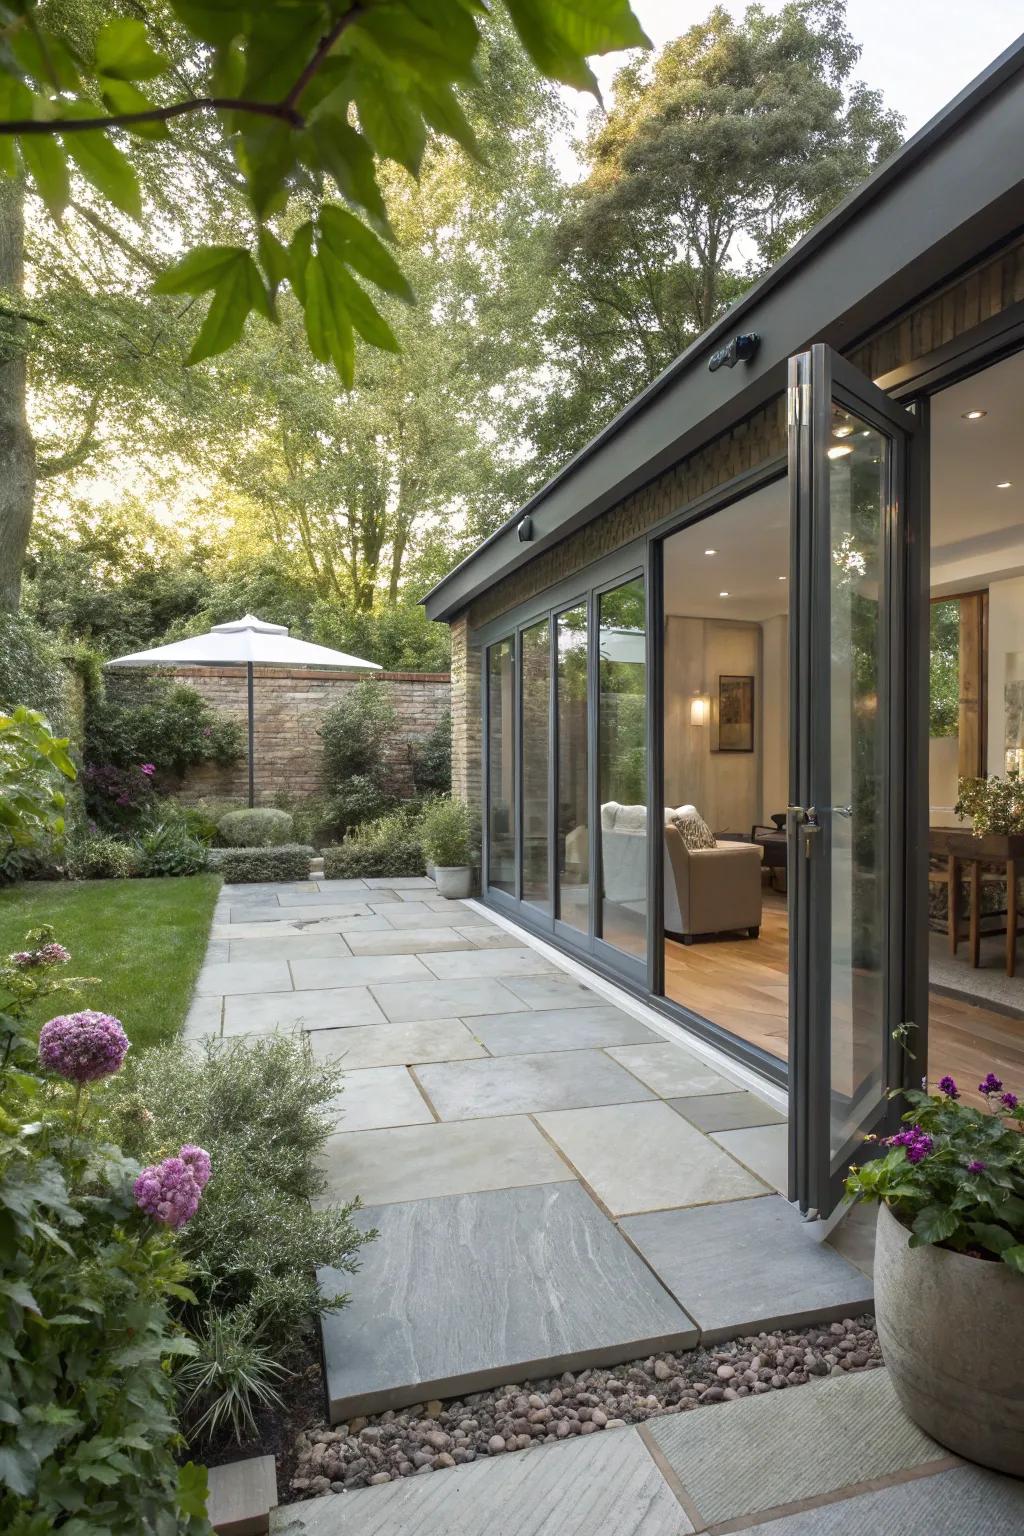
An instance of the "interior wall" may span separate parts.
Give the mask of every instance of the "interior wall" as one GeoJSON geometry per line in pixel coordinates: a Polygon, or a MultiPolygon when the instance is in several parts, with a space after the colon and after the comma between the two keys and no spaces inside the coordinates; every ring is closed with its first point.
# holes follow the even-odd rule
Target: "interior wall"
{"type": "MultiPolygon", "coordinates": [[[[992,581],[989,587],[988,727],[988,774],[1006,776],[1008,685],[1012,696],[1020,692],[1024,671],[1024,576],[992,581]]],[[[1019,705],[1011,702],[1010,707],[1018,717],[1016,730],[1020,730],[1019,705]]]]}
{"type": "Polygon", "coordinates": [[[761,626],[671,615],[666,617],[665,656],[665,786],[667,803],[674,806],[692,802],[714,832],[749,832],[753,823],[761,819],[763,714],[761,642],[761,626]],[[719,674],[753,676],[756,702],[753,753],[712,752],[712,726],[690,724],[690,704],[695,692],[710,697],[714,709],[719,674]]]}
{"type": "Polygon", "coordinates": [[[762,666],[763,670],[761,718],[764,730],[755,734],[760,742],[762,755],[761,776],[761,810],[757,820],[769,826],[771,814],[784,812],[789,800],[789,626],[787,614],[781,614],[762,622],[762,666]]]}

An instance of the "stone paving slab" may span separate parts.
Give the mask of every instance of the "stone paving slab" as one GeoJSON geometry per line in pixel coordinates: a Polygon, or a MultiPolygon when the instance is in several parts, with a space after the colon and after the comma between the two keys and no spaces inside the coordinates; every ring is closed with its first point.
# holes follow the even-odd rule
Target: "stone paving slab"
{"type": "MultiPolygon", "coordinates": [[[[451,913],[435,911],[421,903],[406,903],[382,909],[389,925],[396,929],[430,927],[440,928],[453,926],[453,917],[451,913]]],[[[459,926],[489,927],[489,919],[468,909],[463,909],[458,914],[459,926]]]]}
{"type": "Polygon", "coordinates": [[[670,1106],[692,1124],[705,1133],[756,1126],[785,1123],[787,1118],[758,1095],[749,1091],[739,1090],[669,1100],[670,1106]]]}
{"type": "Polygon", "coordinates": [[[270,1513],[278,1504],[275,1458],[268,1455],[223,1464],[209,1469],[207,1511],[210,1522],[218,1536],[261,1536],[269,1530],[270,1513]]]}
{"type": "Polygon", "coordinates": [[[590,1007],[607,1002],[603,995],[568,976],[557,973],[551,976],[507,977],[503,983],[527,1006],[534,1009],[590,1007]]]}
{"type": "MultiPolygon", "coordinates": [[[[337,1134],[329,1138],[325,1151],[325,1163],[331,1191],[337,1190],[336,1198],[349,1198],[356,1190],[368,1206],[571,1180],[573,1174],[528,1116],[514,1116],[458,1122],[432,1122],[391,1131],[348,1131],[344,1120],[337,1134]]],[[[396,1072],[405,1068],[380,1069],[396,1072]]]]}
{"type": "Polygon", "coordinates": [[[678,1097],[729,1092],[736,1087],[735,1082],[710,1067],[705,1061],[672,1042],[660,1039],[658,1044],[609,1048],[608,1054],[662,1097],[678,1097]]]}
{"type": "Polygon", "coordinates": [[[761,1199],[736,1201],[629,1217],[620,1226],[666,1286],[700,1327],[702,1344],[772,1329],[782,1324],[797,1328],[811,1321],[847,1318],[871,1309],[873,1298],[872,1282],[828,1244],[816,1239],[813,1228],[780,1196],[772,1194],[761,1199]]]}
{"type": "Polygon", "coordinates": [[[767,1193],[762,1183],[662,1103],[612,1103],[605,1097],[598,1106],[537,1115],[539,1124],[613,1216],[676,1207],[701,1205],[711,1201],[740,1201],[767,1193]]]}
{"type": "Polygon", "coordinates": [[[472,950],[478,948],[469,937],[452,928],[416,928],[405,930],[396,930],[387,925],[387,931],[347,935],[346,943],[353,954],[366,955],[384,955],[423,954],[437,951],[456,950],[472,950]]]}
{"type": "MultiPolygon", "coordinates": [[[[322,1061],[340,1061],[348,1071],[386,1065],[405,1065],[426,1062],[456,1062],[485,1055],[484,1050],[461,1020],[449,1018],[402,1024],[384,1023],[355,1028],[310,1030],[309,1036],[315,1059],[322,1061]]],[[[295,994],[296,997],[308,998],[315,994],[295,994]]]]}
{"type": "Polygon", "coordinates": [[[276,1512],[271,1529],[278,1536],[293,1531],[299,1536],[466,1536],[687,1536],[693,1529],[635,1429],[622,1429],[458,1467],[440,1476],[424,1476],[294,1504],[276,1512]]]}
{"type": "MultiPolygon", "coordinates": [[[[279,881],[223,883],[218,899],[230,901],[240,899],[263,897],[275,897],[283,893],[314,892],[319,888],[319,882],[308,880],[304,881],[281,882],[279,881]]],[[[357,881],[361,888],[362,883],[357,881]]]]}
{"type": "MultiPolygon", "coordinates": [[[[423,1068],[418,1077],[441,1120],[462,1120],[494,1115],[529,1113],[596,1105],[615,1105],[631,1100],[654,1098],[650,1091],[599,1051],[567,1051],[489,1058],[476,1062],[447,1062],[423,1068]]],[[[676,1115],[670,1117],[678,1126],[683,1124],[676,1115]]]]}
{"type": "MultiPolygon", "coordinates": [[[[405,1126],[427,1122],[433,1123],[434,1118],[415,1081],[405,1066],[397,1065],[346,1072],[343,1091],[329,1106],[339,1114],[337,1132],[352,1133],[376,1128],[405,1126]]],[[[365,1193],[360,1182],[359,1191],[365,1193]]]]}
{"type": "Polygon", "coordinates": [[[311,903],[307,901],[302,904],[284,907],[278,904],[232,904],[228,909],[229,919],[232,924],[239,922],[251,923],[288,921],[297,922],[307,919],[319,920],[331,917],[356,917],[373,915],[365,902],[350,902],[332,900],[324,903],[311,903]]]}
{"type": "Polygon", "coordinates": [[[367,986],[381,982],[409,980],[417,982],[431,980],[430,973],[416,955],[386,955],[352,956],[329,959],[296,959],[291,962],[291,973],[296,990],[317,990],[355,986],[367,986]]]}
{"type": "Polygon", "coordinates": [[[432,894],[436,888],[433,880],[426,877],[366,877],[364,883],[369,890],[393,890],[397,891],[420,890],[432,894]]]}
{"type": "Polygon", "coordinates": [[[259,963],[221,963],[205,964],[199,974],[196,984],[196,996],[226,996],[247,993],[267,994],[292,991],[292,979],[286,962],[273,960],[259,963]]]}
{"type": "Polygon", "coordinates": [[[475,947],[487,949],[520,947],[519,937],[495,926],[466,926],[459,917],[455,930],[471,941],[475,947]]]}
{"type": "Polygon", "coordinates": [[[223,1000],[218,996],[194,997],[186,1018],[183,1029],[183,1039],[192,1040],[221,1035],[223,1000]]]}
{"type": "Polygon", "coordinates": [[[1024,1530],[1024,1481],[1004,1476],[976,1466],[964,1465],[852,1496],[777,1519],[747,1527],[747,1536],[1006,1536],[1024,1530]]]}
{"type": "Polygon", "coordinates": [[[684,1489],[690,1505],[699,1513],[701,1524],[715,1524],[816,1497],[946,1458],[948,1453],[920,1431],[904,1414],[884,1368],[860,1374],[825,1379],[790,1390],[737,1400],[711,1410],[657,1418],[644,1425],[645,1437],[656,1445],[684,1489]]]}
{"type": "Polygon", "coordinates": [[[354,1217],[359,1226],[379,1228],[379,1238],[362,1251],[358,1279],[327,1269],[318,1273],[322,1288],[352,1291],[350,1305],[322,1319],[325,1368],[331,1421],[435,1398],[446,1398],[508,1382],[637,1358],[662,1349],[691,1347],[697,1330],[578,1183],[569,1182],[369,1207],[354,1217]]]}
{"type": "Polygon", "coordinates": [[[324,890],[317,889],[307,892],[284,892],[278,896],[279,906],[287,911],[296,908],[334,906],[339,905],[346,895],[359,896],[360,904],[370,901],[370,893],[366,891],[359,893],[347,893],[328,888],[324,890]]]}
{"type": "Polygon", "coordinates": [[[779,1124],[713,1133],[713,1139],[735,1157],[785,1196],[788,1194],[788,1124],[779,1124]]]}
{"type": "Polygon", "coordinates": [[[373,985],[373,993],[387,1017],[394,1022],[409,1022],[443,1018],[469,1018],[482,1015],[527,1010],[528,1005],[517,998],[507,987],[504,979],[481,978],[477,979],[442,981],[438,979],[373,985]]]}
{"type": "Polygon", "coordinates": [[[440,979],[467,979],[557,973],[551,961],[531,948],[501,948],[494,950],[474,949],[433,954],[424,957],[424,964],[440,979]]]}
{"type": "Polygon", "coordinates": [[[389,926],[384,919],[371,914],[349,919],[326,918],[317,921],[286,919],[284,909],[280,909],[278,915],[281,920],[269,922],[232,922],[216,918],[211,929],[211,938],[232,943],[252,939],[272,941],[308,935],[336,935],[353,929],[357,931],[378,930],[389,931],[389,926]]]}
{"type": "Polygon", "coordinates": [[[320,891],[344,894],[357,893],[367,894],[369,888],[366,881],[361,878],[337,878],[333,879],[319,878],[314,882],[320,891]]]}
{"type": "Polygon", "coordinates": [[[343,1032],[352,1027],[383,1023],[386,1019],[367,988],[352,987],[340,989],[281,994],[232,996],[224,1000],[224,1034],[265,1034],[279,1028],[289,1030],[300,1027],[331,1032],[343,1032]]]}
{"type": "MultiPolygon", "coordinates": [[[[230,952],[225,958],[232,962],[252,964],[275,960],[285,961],[302,958],[329,958],[342,959],[350,954],[349,948],[340,934],[306,932],[295,930],[286,936],[273,935],[267,938],[255,937],[232,940],[225,946],[230,952]]],[[[217,958],[208,952],[207,960],[217,958]]]]}
{"type": "Polygon", "coordinates": [[[617,1044],[657,1042],[660,1036],[625,1012],[609,1004],[590,1008],[545,1010],[482,1017],[474,1020],[472,1030],[494,1056],[573,1049],[591,1049],[617,1044]]]}

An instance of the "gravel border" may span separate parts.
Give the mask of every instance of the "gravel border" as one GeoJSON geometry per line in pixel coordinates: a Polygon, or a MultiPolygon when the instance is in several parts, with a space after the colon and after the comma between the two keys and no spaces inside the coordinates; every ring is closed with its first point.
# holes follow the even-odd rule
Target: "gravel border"
{"type": "Polygon", "coordinates": [[[818,1378],[879,1368],[883,1362],[872,1315],[857,1318],[744,1337],[706,1349],[658,1355],[606,1369],[596,1368],[477,1393],[446,1402],[432,1401],[331,1427],[322,1422],[304,1430],[295,1438],[296,1468],[286,1498],[301,1499],[373,1485],[525,1449],[537,1443],[588,1434],[753,1395],[787,1389],[818,1378]]]}

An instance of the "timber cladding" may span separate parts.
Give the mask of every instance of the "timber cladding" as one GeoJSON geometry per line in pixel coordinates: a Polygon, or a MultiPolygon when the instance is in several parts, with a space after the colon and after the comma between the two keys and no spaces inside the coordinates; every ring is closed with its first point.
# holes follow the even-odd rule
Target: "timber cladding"
{"type": "MultiPolygon", "coordinates": [[[[296,798],[319,791],[321,757],[318,727],[322,713],[348,696],[368,678],[388,688],[397,716],[397,727],[385,749],[386,777],[391,792],[404,797],[413,794],[411,746],[424,740],[449,711],[451,700],[450,674],[338,672],[276,667],[254,668],[256,802],[270,804],[278,792],[296,798]]],[[[165,675],[196,689],[216,711],[237,719],[244,733],[247,715],[245,669],[236,667],[167,669],[165,675]]],[[[247,794],[247,762],[244,755],[227,768],[212,763],[199,765],[187,773],[179,795],[187,801],[203,797],[244,798],[247,794]]]]}

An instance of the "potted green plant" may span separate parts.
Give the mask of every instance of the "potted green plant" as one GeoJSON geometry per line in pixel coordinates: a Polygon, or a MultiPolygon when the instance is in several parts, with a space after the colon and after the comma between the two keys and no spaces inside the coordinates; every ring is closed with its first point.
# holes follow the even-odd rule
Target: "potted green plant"
{"type": "Polygon", "coordinates": [[[884,1154],[851,1170],[845,1187],[850,1198],[879,1202],[874,1271],[875,1303],[880,1343],[896,1391],[907,1412],[928,1434],[960,1455],[1012,1475],[1024,1476],[1024,1242],[1024,1107],[992,1072],[979,1086],[989,1110],[963,1105],[954,1079],[943,1077],[937,1094],[906,1092],[910,1108],[903,1118],[905,1129],[883,1141],[884,1154]]]}
{"type": "Polygon", "coordinates": [[[429,804],[423,814],[420,827],[421,844],[428,864],[433,866],[433,875],[439,895],[451,899],[462,899],[471,895],[473,874],[471,859],[473,848],[473,824],[469,807],[459,799],[439,798],[429,804]]]}

